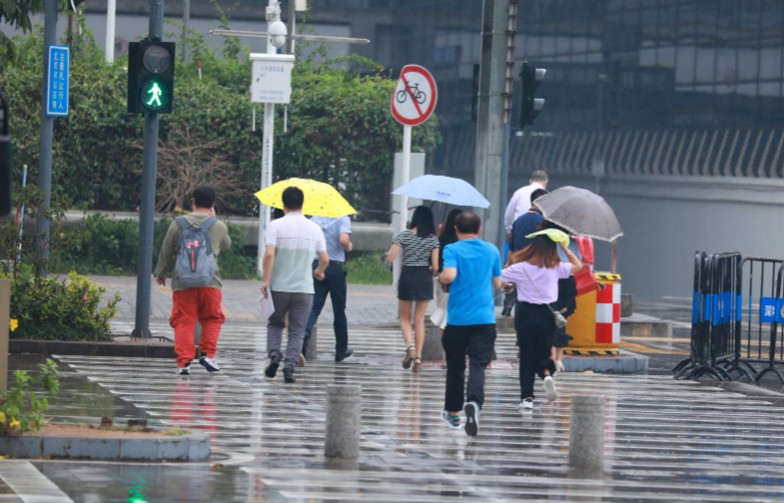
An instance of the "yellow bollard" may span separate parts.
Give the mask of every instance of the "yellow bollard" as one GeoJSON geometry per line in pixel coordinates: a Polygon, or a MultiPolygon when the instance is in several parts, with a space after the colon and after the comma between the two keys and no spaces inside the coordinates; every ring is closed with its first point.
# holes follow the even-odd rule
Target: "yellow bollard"
{"type": "Polygon", "coordinates": [[[565,349],[565,354],[578,356],[583,355],[610,355],[615,356],[619,354],[620,332],[621,275],[617,274],[595,272],[596,279],[605,288],[581,295],[576,298],[577,307],[574,313],[569,317],[567,327],[567,334],[573,337],[565,349]]]}

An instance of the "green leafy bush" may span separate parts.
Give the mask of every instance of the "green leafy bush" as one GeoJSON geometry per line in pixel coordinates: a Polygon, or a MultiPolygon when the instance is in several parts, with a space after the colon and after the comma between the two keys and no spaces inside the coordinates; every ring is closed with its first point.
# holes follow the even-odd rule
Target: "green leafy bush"
{"type": "Polygon", "coordinates": [[[83,274],[108,275],[129,275],[135,272],[139,251],[139,226],[135,220],[112,220],[101,214],[85,215],[80,223],[60,233],[61,245],[50,252],[50,270],[57,272],[63,272],[75,270],[83,274]]]}
{"type": "Polygon", "coordinates": [[[365,284],[392,285],[392,273],[389,267],[384,264],[383,254],[379,252],[362,253],[348,259],[346,263],[347,282],[351,284],[365,284]]]}
{"type": "MultiPolygon", "coordinates": [[[[76,271],[81,274],[94,275],[136,275],[139,252],[139,227],[137,219],[112,219],[102,214],[87,215],[79,224],[60,232],[60,244],[50,255],[50,270],[57,272],[76,271]]],[[[227,224],[228,230],[233,243],[229,250],[221,253],[218,262],[223,279],[246,279],[255,277],[255,256],[247,255],[242,245],[244,238],[244,230],[238,226],[227,224]]],[[[170,218],[156,220],[154,228],[153,251],[153,265],[157,259],[157,255],[164,237],[171,223],[170,218]]]]}
{"type": "Polygon", "coordinates": [[[107,301],[102,300],[106,290],[93,284],[88,278],[71,272],[67,280],[61,282],[56,278],[36,276],[29,266],[22,266],[12,278],[11,299],[11,318],[17,320],[19,326],[11,333],[13,339],[110,341],[110,320],[117,312],[117,305],[120,300],[119,293],[107,301]]]}
{"type": "Polygon", "coordinates": [[[19,433],[30,431],[38,431],[45,422],[44,414],[48,408],[48,399],[44,396],[40,396],[35,392],[30,390],[31,387],[42,388],[52,396],[59,391],[59,374],[55,361],[47,360],[45,364],[38,364],[39,372],[31,376],[25,370],[18,370],[13,373],[14,381],[8,390],[0,394],[0,434],[19,433]]]}

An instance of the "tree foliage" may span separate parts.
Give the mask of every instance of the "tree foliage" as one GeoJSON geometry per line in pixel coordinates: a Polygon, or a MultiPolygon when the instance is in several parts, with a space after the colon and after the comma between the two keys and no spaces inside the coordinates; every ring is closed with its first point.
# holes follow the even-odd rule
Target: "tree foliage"
{"type": "MultiPolygon", "coordinates": [[[[402,145],[402,126],[396,123],[389,112],[389,100],[395,80],[382,68],[369,61],[352,58],[348,61],[300,60],[292,75],[292,101],[288,107],[276,106],[274,157],[274,180],[300,175],[326,181],[341,190],[356,207],[387,211],[394,154],[402,145]]],[[[208,47],[201,35],[190,32],[187,39],[188,61],[177,60],[173,113],[160,116],[157,201],[160,209],[174,209],[185,190],[172,195],[172,187],[192,187],[196,181],[210,180],[221,195],[219,210],[224,214],[245,215],[257,213],[258,203],[252,195],[259,188],[262,129],[260,112],[255,131],[249,93],[251,69],[247,48],[230,37],[219,50],[208,47]]],[[[133,210],[138,206],[141,188],[143,117],[126,114],[126,59],[107,66],[101,50],[85,27],[71,43],[70,117],[55,119],[52,189],[68,196],[74,208],[105,210],[133,210]]],[[[20,182],[22,163],[30,166],[29,180],[38,180],[43,33],[39,27],[18,43],[18,54],[13,64],[0,71],[0,85],[10,100],[15,184],[20,182]]],[[[414,129],[413,149],[431,153],[439,140],[436,117],[414,129]]],[[[219,9],[220,23],[228,27],[227,13],[219,9]]]]}

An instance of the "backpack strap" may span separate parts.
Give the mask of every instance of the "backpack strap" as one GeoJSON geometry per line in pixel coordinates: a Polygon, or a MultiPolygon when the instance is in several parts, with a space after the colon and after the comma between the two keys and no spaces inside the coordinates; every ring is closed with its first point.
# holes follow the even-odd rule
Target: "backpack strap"
{"type": "Polygon", "coordinates": [[[207,231],[217,222],[216,218],[212,216],[209,216],[201,225],[202,230],[207,231]]]}
{"type": "MultiPolygon", "coordinates": [[[[195,224],[191,224],[186,220],[185,216],[179,216],[175,218],[175,222],[177,223],[181,230],[185,230],[192,226],[195,226],[195,224]]],[[[199,226],[202,230],[207,231],[218,221],[215,217],[210,216],[199,226]]]]}
{"type": "Polygon", "coordinates": [[[187,221],[184,216],[177,216],[179,217],[175,217],[175,222],[177,223],[181,230],[183,230],[187,229],[190,225],[187,221]]]}

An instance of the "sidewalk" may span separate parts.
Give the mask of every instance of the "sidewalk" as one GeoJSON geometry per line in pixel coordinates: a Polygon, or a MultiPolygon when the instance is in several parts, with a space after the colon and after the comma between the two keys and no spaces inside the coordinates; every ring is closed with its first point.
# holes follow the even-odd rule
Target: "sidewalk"
{"type": "MultiPolygon", "coordinates": [[[[511,361],[516,350],[512,333],[499,334],[497,347],[500,360],[487,371],[486,397],[477,438],[446,427],[438,417],[443,404],[444,374],[436,362],[425,364],[421,375],[401,369],[402,343],[398,329],[382,327],[394,322],[397,303],[390,287],[350,287],[349,313],[351,342],[356,355],[337,365],[330,357],[331,337],[318,337],[320,357],[297,372],[297,383],[285,386],[280,375],[274,381],[263,377],[265,346],[264,329],[255,317],[256,282],[227,282],[225,303],[231,314],[221,337],[218,359],[223,371],[211,376],[197,365],[189,378],[174,376],[174,362],[163,359],[62,356],[62,393],[50,402],[55,421],[98,421],[102,415],[113,415],[119,421],[139,416],[166,427],[196,428],[209,432],[213,439],[211,463],[149,465],[63,461],[36,461],[31,464],[74,501],[127,501],[131,490],[148,502],[345,501],[433,502],[538,500],[667,502],[678,501],[721,502],[772,501],[784,499],[784,437],[778,424],[784,411],[777,396],[752,396],[664,376],[569,373],[558,375],[559,399],[549,404],[537,382],[537,406],[531,414],[520,411],[517,369],[511,361]],[[567,467],[571,398],[579,394],[598,394],[605,398],[605,476],[595,480],[570,477],[567,467]],[[362,388],[361,453],[357,463],[334,466],[323,457],[327,385],[333,383],[359,384],[362,388]]],[[[151,330],[163,333],[168,329],[168,296],[156,287],[151,330]]],[[[111,289],[132,290],[133,282],[120,278],[95,278],[111,289]]],[[[119,330],[133,325],[133,318],[117,319],[119,330]]]]}

